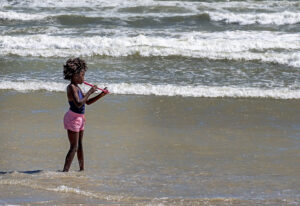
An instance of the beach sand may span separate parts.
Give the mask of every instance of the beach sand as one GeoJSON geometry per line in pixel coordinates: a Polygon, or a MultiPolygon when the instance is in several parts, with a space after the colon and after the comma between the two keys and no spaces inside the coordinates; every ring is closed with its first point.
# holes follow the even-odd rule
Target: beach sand
{"type": "Polygon", "coordinates": [[[39,204],[43,205],[62,204],[131,204],[201,205],[205,204],[216,205],[277,205],[300,204],[300,114],[300,100],[216,98],[190,98],[159,96],[119,95],[109,95],[93,105],[86,107],[87,124],[84,136],[85,172],[78,172],[78,163],[75,156],[70,173],[61,172],[69,145],[62,120],[68,107],[65,93],[40,91],[22,93],[4,89],[0,94],[1,134],[0,155],[0,204],[39,204]]]}

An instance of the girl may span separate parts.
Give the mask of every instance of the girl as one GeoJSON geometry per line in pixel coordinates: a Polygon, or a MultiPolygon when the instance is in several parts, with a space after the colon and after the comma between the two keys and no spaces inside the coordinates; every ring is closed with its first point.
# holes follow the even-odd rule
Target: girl
{"type": "Polygon", "coordinates": [[[89,96],[97,90],[97,86],[91,87],[89,91],[84,95],[82,91],[78,85],[83,83],[85,74],[87,67],[85,61],[78,58],[74,59],[69,59],[63,67],[64,79],[70,80],[70,84],[67,87],[67,96],[70,107],[69,111],[65,114],[64,119],[64,127],[67,131],[70,144],[70,148],[67,154],[64,165],[63,172],[68,172],[76,152],[77,152],[78,161],[79,163],[80,171],[84,171],[84,161],[82,143],[83,135],[84,131],[85,119],[84,112],[85,114],[85,104],[91,104],[95,102],[108,93],[103,92],[98,95],[94,97],[89,99],[89,96]]]}

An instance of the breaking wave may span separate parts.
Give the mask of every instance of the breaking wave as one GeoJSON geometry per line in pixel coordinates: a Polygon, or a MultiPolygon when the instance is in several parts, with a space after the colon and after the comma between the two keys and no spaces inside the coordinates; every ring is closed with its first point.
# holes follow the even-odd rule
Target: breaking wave
{"type": "Polygon", "coordinates": [[[182,21],[198,21],[201,19],[208,21],[223,21],[230,24],[235,23],[242,25],[260,24],[289,25],[296,24],[300,23],[300,12],[284,11],[285,12],[259,13],[254,12],[248,13],[241,13],[225,11],[201,11],[182,13],[161,13],[148,13],[144,14],[136,13],[122,13],[116,12],[105,14],[100,15],[95,13],[91,13],[90,15],[83,15],[63,13],[56,14],[52,13],[40,13],[36,14],[19,12],[11,11],[0,11],[0,19],[5,20],[18,20],[22,21],[35,20],[41,20],[51,18],[55,18],[61,23],[73,21],[73,24],[92,23],[98,22],[105,21],[105,19],[112,19],[126,21],[133,17],[144,18],[145,20],[150,17],[154,19],[168,18],[169,23],[171,23],[173,18],[179,22],[182,21]]]}
{"type": "MultiPolygon", "coordinates": [[[[109,84],[99,83],[98,86],[103,85],[107,86],[111,94],[151,95],[164,96],[172,96],[195,97],[205,97],[216,98],[220,97],[243,98],[262,98],[285,99],[300,99],[300,89],[277,88],[269,89],[255,88],[247,87],[213,86],[181,86],[168,84],[166,85],[138,84],[121,83],[117,84],[109,84]]],[[[53,92],[65,92],[67,84],[62,83],[50,82],[36,82],[38,81],[30,82],[24,82],[2,81],[0,84],[0,90],[14,90],[23,92],[43,90],[53,92]]],[[[88,87],[84,86],[83,85],[83,89],[87,91],[88,87]]]]}
{"type": "Polygon", "coordinates": [[[7,55],[32,56],[45,57],[58,57],[81,56],[109,56],[116,57],[138,55],[145,57],[158,56],[182,56],[186,57],[216,59],[271,62],[296,67],[300,66],[300,49],[299,34],[290,34],[266,31],[262,32],[236,31],[230,31],[226,32],[219,32],[209,33],[201,32],[183,33],[180,38],[170,37],[155,37],[140,35],[133,37],[103,37],[99,36],[87,37],[71,37],[40,35],[12,36],[0,36],[0,55],[7,55]]]}

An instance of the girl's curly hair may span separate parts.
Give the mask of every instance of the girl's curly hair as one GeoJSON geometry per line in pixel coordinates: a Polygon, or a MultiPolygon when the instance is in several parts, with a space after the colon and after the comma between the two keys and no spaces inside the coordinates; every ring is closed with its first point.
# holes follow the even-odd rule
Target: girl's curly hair
{"type": "Polygon", "coordinates": [[[79,58],[75,58],[73,59],[69,59],[67,60],[65,65],[63,65],[63,69],[64,79],[68,80],[72,80],[71,79],[73,75],[79,73],[83,70],[85,71],[89,68],[86,65],[85,61],[79,58]]]}

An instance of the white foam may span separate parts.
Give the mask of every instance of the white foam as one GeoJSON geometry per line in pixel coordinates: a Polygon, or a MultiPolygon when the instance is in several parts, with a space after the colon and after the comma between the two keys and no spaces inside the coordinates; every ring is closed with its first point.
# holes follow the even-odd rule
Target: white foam
{"type": "Polygon", "coordinates": [[[39,20],[44,18],[48,16],[50,15],[31,14],[23,13],[19,12],[9,11],[3,12],[5,11],[0,11],[0,19],[18,20],[39,20]]]}
{"type": "Polygon", "coordinates": [[[254,0],[249,0],[245,1],[241,0],[242,1],[225,1],[201,2],[200,5],[204,7],[212,10],[223,11],[233,10],[240,11],[251,10],[255,12],[260,12],[264,10],[267,10],[271,12],[278,12],[282,11],[282,12],[290,10],[297,11],[299,11],[299,1],[281,0],[271,0],[273,1],[265,0],[260,1],[254,0]]]}
{"type": "Polygon", "coordinates": [[[299,12],[295,12],[283,11],[285,12],[267,13],[243,13],[221,12],[209,12],[210,18],[215,21],[224,21],[228,23],[238,23],[242,25],[257,24],[271,24],[280,25],[295,24],[300,23],[300,14],[299,12]]]}
{"type": "Polygon", "coordinates": [[[42,35],[12,36],[0,36],[0,54],[5,55],[14,54],[12,55],[29,56],[54,57],[85,56],[103,55],[116,57],[133,55],[150,56],[181,56],[201,58],[218,59],[243,60],[255,60],[286,64],[292,66],[300,66],[300,34],[292,34],[264,31],[259,32],[239,31],[230,31],[228,32],[218,32],[210,33],[204,32],[182,33],[180,37],[156,37],[141,35],[133,37],[122,36],[118,37],[103,37],[99,36],[87,37],[69,37],[42,35]],[[275,49],[286,50],[281,52],[274,51],[275,49]]]}
{"type": "MultiPolygon", "coordinates": [[[[100,83],[96,85],[107,85],[111,94],[123,94],[146,95],[169,96],[197,97],[208,97],[212,98],[221,97],[244,98],[263,98],[286,99],[300,99],[300,89],[282,88],[267,89],[246,87],[214,86],[181,86],[168,84],[164,85],[140,84],[137,83],[133,84],[124,83],[116,84],[108,84],[100,83]]],[[[48,82],[23,82],[1,81],[0,84],[0,89],[5,90],[30,91],[34,91],[43,90],[55,92],[65,92],[66,84],[62,83],[48,82]]],[[[89,87],[83,86],[84,91],[89,87]]]]}
{"type": "Polygon", "coordinates": [[[0,185],[13,185],[29,187],[33,189],[39,189],[49,191],[64,193],[70,193],[79,195],[91,198],[102,199],[108,200],[111,201],[119,201],[123,199],[123,196],[115,195],[107,195],[99,193],[92,192],[90,191],[86,191],[79,188],[75,188],[63,185],[62,185],[55,187],[48,187],[48,185],[38,184],[35,183],[35,181],[28,179],[23,179],[19,180],[15,179],[3,179],[5,180],[0,180],[0,185]]]}
{"type": "MultiPolygon", "coordinates": [[[[120,13],[116,12],[112,13],[102,13],[102,14],[98,12],[89,12],[91,13],[84,14],[80,14],[82,18],[83,17],[92,17],[97,18],[95,17],[106,18],[117,18],[126,19],[134,17],[138,17],[142,18],[149,17],[157,18],[170,17],[176,17],[181,16],[183,17],[193,15],[193,13],[182,14],[172,13],[173,14],[165,13],[154,13],[140,14],[120,13]]],[[[0,11],[0,19],[17,20],[27,21],[30,20],[40,20],[45,19],[49,17],[58,17],[63,15],[72,17],[73,14],[60,12],[60,13],[53,14],[47,13],[34,14],[18,12],[10,11],[0,11]]],[[[77,15],[79,14],[75,13],[73,15],[77,15]]]]}
{"type": "MultiPolygon", "coordinates": [[[[146,6],[153,5],[163,5],[167,4],[170,5],[170,3],[166,2],[167,3],[163,3],[159,2],[158,4],[155,0],[118,0],[110,1],[112,0],[62,0],[58,1],[46,0],[41,1],[39,0],[34,0],[20,1],[17,3],[13,2],[12,4],[9,0],[2,0],[1,4],[0,2],[0,7],[10,6],[19,7],[25,7],[34,8],[38,7],[45,8],[43,7],[49,8],[70,7],[68,8],[85,7],[93,8],[96,7],[118,7],[116,8],[125,7],[130,7],[142,5],[146,6]]],[[[176,2],[171,2],[172,5],[176,4],[176,2]]]]}
{"type": "Polygon", "coordinates": [[[89,7],[91,8],[104,6],[107,7],[122,7],[145,6],[165,5],[172,6],[182,6],[186,5],[191,7],[200,6],[205,6],[209,8],[219,9],[224,8],[248,8],[255,9],[270,8],[274,8],[297,7],[299,4],[299,2],[295,1],[274,0],[270,1],[269,0],[259,1],[255,0],[241,1],[226,1],[214,2],[216,1],[208,2],[186,1],[167,1],[145,0],[113,0],[115,1],[107,0],[58,0],[60,1],[46,0],[41,1],[39,0],[13,1],[9,0],[1,0],[0,7],[12,6],[15,7],[27,7],[31,8],[42,7],[78,7],[89,7]]]}
{"type": "Polygon", "coordinates": [[[64,186],[66,185],[63,185],[59,186],[55,188],[48,188],[48,190],[58,192],[72,193],[85,196],[95,198],[99,197],[97,195],[90,192],[81,190],[79,188],[75,188],[64,186]]]}
{"type": "Polygon", "coordinates": [[[62,192],[67,193],[71,193],[87,197],[92,198],[104,199],[110,201],[121,201],[123,198],[123,196],[111,195],[106,195],[92,192],[83,190],[78,188],[69,187],[64,185],[61,185],[55,188],[47,188],[48,191],[62,192]]]}
{"type": "Polygon", "coordinates": [[[300,89],[294,90],[285,88],[273,89],[248,88],[242,87],[243,88],[235,87],[223,87],[201,86],[187,86],[165,85],[161,85],[139,84],[124,84],[112,84],[108,86],[112,93],[125,94],[153,95],[172,96],[197,97],[214,97],[212,98],[221,97],[231,97],[236,98],[240,97],[245,98],[264,98],[287,99],[300,99],[300,89]]]}
{"type": "Polygon", "coordinates": [[[67,84],[53,82],[49,82],[27,81],[19,82],[5,81],[1,81],[0,84],[0,89],[4,90],[5,89],[20,91],[33,91],[44,90],[52,92],[59,92],[66,91],[66,88],[67,84]]]}

